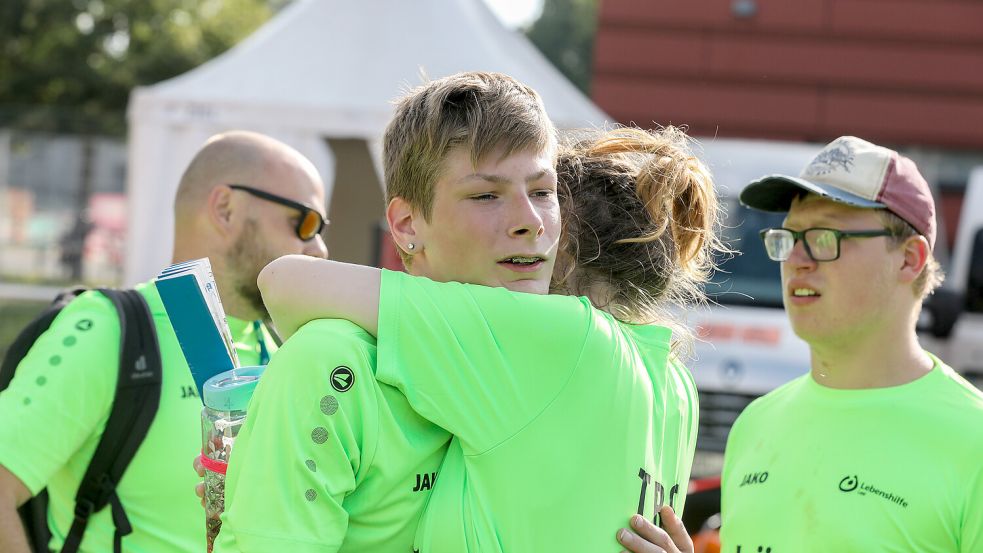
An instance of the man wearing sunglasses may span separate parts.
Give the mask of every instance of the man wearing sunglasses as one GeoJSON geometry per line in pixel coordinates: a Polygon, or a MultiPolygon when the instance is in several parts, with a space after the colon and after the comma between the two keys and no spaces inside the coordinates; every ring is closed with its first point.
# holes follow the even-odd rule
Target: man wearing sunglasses
{"type": "MultiPolygon", "coordinates": [[[[328,222],[322,213],[324,202],[323,185],[312,186],[307,171],[315,171],[312,165],[301,172],[299,167],[273,166],[270,171],[285,173],[280,179],[271,174],[268,180],[250,179],[247,185],[245,177],[213,190],[213,194],[220,198],[220,202],[242,215],[237,221],[229,220],[225,224],[234,225],[231,236],[235,236],[234,243],[223,242],[217,247],[226,248],[227,268],[224,272],[230,283],[216,281],[221,291],[231,287],[239,298],[248,301],[248,310],[264,318],[268,316],[255,280],[259,271],[272,260],[289,252],[327,258],[327,250],[321,233],[328,222]]],[[[199,239],[193,237],[189,246],[195,246],[199,239]]]]}
{"type": "Polygon", "coordinates": [[[915,329],[923,299],[941,283],[942,274],[932,252],[936,237],[935,206],[929,187],[912,161],[890,150],[847,135],[826,146],[797,177],[773,174],[751,183],[742,192],[740,201],[751,208],[788,214],[781,228],[764,229],[761,234],[770,258],[780,263],[785,307],[795,333],[811,347],[811,371],[750,404],[733,425],[726,449],[722,485],[722,550],[729,552],[837,551],[983,551],[983,394],[919,345],[915,329]]]}
{"type": "Polygon", "coordinates": [[[296,237],[305,242],[310,241],[320,234],[327,222],[317,209],[308,205],[246,185],[231,184],[227,186],[233,190],[240,190],[261,199],[291,208],[297,212],[297,224],[295,229],[296,237]]]}
{"type": "MultiPolygon", "coordinates": [[[[328,255],[320,233],[324,225],[324,188],[312,163],[286,144],[254,132],[228,132],[211,138],[196,155],[182,177],[176,194],[173,263],[208,256],[242,364],[265,364],[277,346],[261,321],[268,318],[256,282],[259,271],[272,260],[286,254],[328,255]]],[[[120,345],[120,323],[109,299],[90,291],[67,305],[22,361],[9,388],[0,393],[0,552],[28,553],[28,544],[15,509],[46,486],[50,497],[48,520],[53,536],[50,547],[60,551],[73,519],[74,496],[106,424],[107,416],[114,401],[120,345]]],[[[121,539],[122,551],[196,552],[204,549],[203,511],[189,490],[198,482],[187,463],[200,450],[200,398],[154,285],[137,285],[153,315],[163,364],[160,405],[148,433],[116,489],[132,531],[121,539]]],[[[82,537],[79,552],[113,552],[115,509],[106,508],[92,515],[82,537]]]]}

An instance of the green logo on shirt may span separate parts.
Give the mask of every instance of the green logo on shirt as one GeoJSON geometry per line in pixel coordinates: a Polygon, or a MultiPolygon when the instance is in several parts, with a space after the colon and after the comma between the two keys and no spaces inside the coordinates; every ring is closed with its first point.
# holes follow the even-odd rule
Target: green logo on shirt
{"type": "Polygon", "coordinates": [[[848,475],[839,482],[839,489],[843,492],[847,493],[859,490],[857,495],[872,495],[880,497],[898,505],[906,509],[909,503],[902,497],[878,488],[874,485],[867,482],[861,482],[857,475],[848,475]]]}
{"type": "Polygon", "coordinates": [[[849,492],[854,490],[858,487],[859,481],[857,475],[847,476],[842,479],[839,485],[839,489],[844,492],[849,492]]]}

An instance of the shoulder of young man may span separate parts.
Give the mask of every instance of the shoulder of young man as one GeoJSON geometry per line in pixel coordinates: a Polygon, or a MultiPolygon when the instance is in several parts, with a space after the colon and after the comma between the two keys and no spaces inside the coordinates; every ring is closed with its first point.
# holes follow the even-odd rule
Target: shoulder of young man
{"type": "Polygon", "coordinates": [[[312,386],[323,384],[331,387],[323,389],[326,393],[337,394],[338,400],[354,401],[355,396],[361,397],[361,413],[366,416],[371,407],[363,402],[370,398],[378,398],[378,385],[375,380],[376,362],[376,343],[374,337],[350,321],[338,319],[319,319],[308,322],[283,343],[273,356],[264,379],[268,382],[275,381],[283,390],[306,386],[313,392],[312,386]],[[324,382],[325,375],[329,381],[324,382]]]}
{"type": "Polygon", "coordinates": [[[301,348],[310,349],[316,351],[322,350],[328,352],[341,346],[363,349],[374,353],[376,346],[376,340],[373,336],[357,325],[347,320],[341,319],[316,319],[305,324],[280,346],[278,355],[287,348],[294,349],[301,348]]]}
{"type": "Polygon", "coordinates": [[[954,399],[971,411],[978,411],[981,416],[983,416],[983,391],[976,387],[944,362],[937,360],[938,365],[943,377],[943,385],[951,389],[954,399]]]}
{"type": "Polygon", "coordinates": [[[780,414],[781,409],[794,408],[795,402],[793,397],[800,393],[810,375],[805,374],[788,382],[750,402],[737,418],[732,428],[732,434],[734,429],[751,424],[762,422],[772,423],[776,414],[780,414]]]}
{"type": "MultiPolygon", "coordinates": [[[[283,343],[272,359],[256,391],[251,404],[254,440],[259,433],[261,409],[273,408],[273,420],[290,415],[275,406],[289,405],[288,410],[296,408],[312,417],[300,433],[310,437],[295,442],[318,448],[327,441],[336,442],[350,456],[355,455],[359,462],[349,467],[355,469],[355,482],[364,476],[362,468],[371,465],[378,438],[377,423],[380,398],[379,385],[375,379],[375,338],[353,323],[337,319],[322,319],[308,322],[283,343]],[[309,409],[302,406],[308,401],[312,402],[309,409]]],[[[268,423],[263,423],[263,439],[280,439],[268,432],[268,423]]],[[[328,470],[327,465],[318,471],[318,475],[328,470]]],[[[284,434],[282,428],[276,435],[284,434]]],[[[338,449],[331,456],[339,455],[338,449]]]]}
{"type": "Polygon", "coordinates": [[[935,377],[928,387],[920,387],[918,401],[907,406],[915,411],[928,428],[934,428],[933,433],[937,436],[947,436],[953,445],[954,450],[961,450],[960,455],[980,457],[983,453],[983,434],[979,430],[983,425],[983,393],[950,367],[939,361],[936,369],[940,374],[930,375],[926,378],[935,377]]]}

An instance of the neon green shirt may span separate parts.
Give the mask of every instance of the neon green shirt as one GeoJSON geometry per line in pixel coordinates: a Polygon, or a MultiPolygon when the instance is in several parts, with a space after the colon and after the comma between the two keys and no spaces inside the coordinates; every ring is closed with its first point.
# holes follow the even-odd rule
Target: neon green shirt
{"type": "Polygon", "coordinates": [[[342,320],[319,320],[308,323],[287,340],[267,368],[252,397],[246,422],[236,440],[226,479],[226,509],[214,552],[223,553],[234,551],[265,552],[409,552],[420,515],[427,500],[449,440],[449,434],[413,412],[400,392],[375,380],[376,351],[375,340],[356,325],[342,320]]]}
{"type": "Polygon", "coordinates": [[[670,331],[665,327],[624,325],[591,306],[585,298],[523,294],[498,288],[446,283],[384,271],[380,298],[378,379],[403,391],[415,411],[456,435],[420,529],[416,546],[422,553],[448,551],[620,551],[614,534],[639,507],[651,519],[660,503],[682,508],[696,439],[696,391],[689,373],[678,363],[668,363],[670,331]]]}
{"type": "MultiPolygon", "coordinates": [[[[47,485],[50,499],[48,518],[53,537],[49,547],[59,550],[73,518],[74,497],[110,414],[117,380],[120,330],[117,314],[111,302],[101,294],[88,292],[66,306],[20,364],[9,387],[0,397],[0,463],[18,477],[34,495],[47,485]]],[[[147,435],[116,489],[134,530],[121,541],[124,551],[138,553],[201,552],[205,544],[204,513],[192,490],[198,479],[189,465],[200,449],[200,402],[188,367],[155,287],[148,284],[138,286],[153,314],[161,350],[163,373],[160,405],[147,435]]],[[[83,552],[111,552],[114,530],[109,507],[92,516],[80,547],[83,552]]],[[[228,319],[242,364],[256,364],[259,360],[259,342],[252,323],[228,319]]],[[[264,329],[262,342],[271,350],[276,347],[264,329]]]]}
{"type": "Polygon", "coordinates": [[[867,390],[839,390],[819,385],[807,374],[754,401],[739,417],[729,435],[722,478],[722,552],[854,551],[983,552],[983,394],[935,358],[935,365],[930,373],[905,385],[867,390]]]}

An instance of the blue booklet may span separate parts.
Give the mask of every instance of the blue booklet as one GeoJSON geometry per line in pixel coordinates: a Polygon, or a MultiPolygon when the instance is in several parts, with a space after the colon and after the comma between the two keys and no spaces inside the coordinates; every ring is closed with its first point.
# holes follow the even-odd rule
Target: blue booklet
{"type": "Polygon", "coordinates": [[[204,382],[216,374],[238,367],[238,362],[232,338],[208,259],[204,258],[168,266],[156,277],[155,283],[193,377],[201,399],[204,382]]]}

